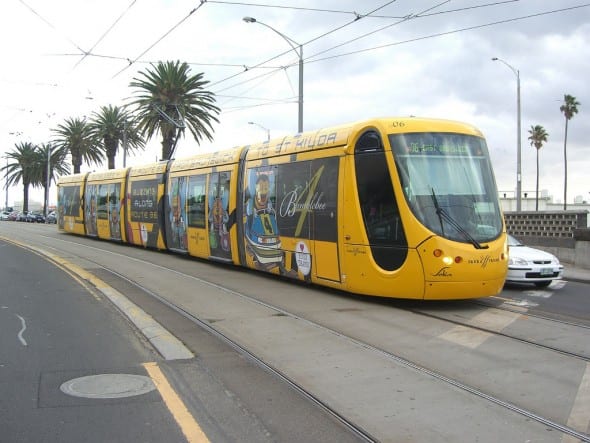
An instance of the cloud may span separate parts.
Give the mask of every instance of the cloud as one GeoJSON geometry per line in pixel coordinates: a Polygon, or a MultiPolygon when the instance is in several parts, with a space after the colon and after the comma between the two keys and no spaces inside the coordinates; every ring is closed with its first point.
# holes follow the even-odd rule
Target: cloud
{"type": "MultiPolygon", "coordinates": [[[[243,16],[253,16],[304,47],[304,129],[314,129],[374,116],[415,115],[463,120],[480,127],[488,140],[499,189],[513,192],[516,185],[516,75],[506,66],[490,59],[497,56],[519,71],[521,81],[523,190],[535,191],[536,153],[527,140],[530,125],[542,124],[550,135],[540,154],[541,186],[558,198],[563,198],[563,157],[564,117],[558,110],[565,93],[574,95],[582,105],[570,123],[568,137],[568,200],[579,194],[589,198],[585,171],[590,169],[587,110],[590,106],[590,49],[587,44],[590,33],[590,6],[546,14],[546,12],[583,5],[582,0],[489,2],[433,2],[428,0],[366,1],[361,3],[350,0],[301,1],[291,4],[274,0],[258,5],[207,2],[188,4],[177,0],[77,2],[29,0],[4,4],[0,39],[5,63],[11,66],[0,75],[3,98],[0,108],[2,152],[14,145],[14,132],[23,132],[26,141],[44,142],[52,137],[51,129],[66,118],[88,115],[106,104],[120,105],[133,93],[128,84],[138,72],[158,60],[181,60],[190,63],[196,72],[203,72],[223,111],[213,141],[198,146],[188,138],[179,142],[179,157],[203,150],[220,149],[265,139],[266,132],[250,121],[269,129],[272,137],[296,132],[298,75],[296,51],[276,32],[259,24],[242,22],[243,16]],[[83,58],[83,52],[93,48],[93,54],[83,58]],[[372,10],[376,14],[354,20],[372,10]]],[[[130,160],[139,162],[159,156],[159,140],[153,139],[146,153],[130,160]]],[[[22,191],[14,187],[10,198],[20,198],[22,191]]]]}

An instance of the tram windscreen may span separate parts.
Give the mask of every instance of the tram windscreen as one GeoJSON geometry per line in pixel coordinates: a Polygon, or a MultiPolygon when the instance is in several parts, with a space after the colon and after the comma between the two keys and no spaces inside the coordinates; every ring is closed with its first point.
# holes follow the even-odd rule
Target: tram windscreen
{"type": "Polygon", "coordinates": [[[389,138],[405,197],[411,209],[420,222],[437,234],[452,240],[477,244],[497,238],[502,230],[502,218],[498,202],[497,190],[491,167],[485,139],[460,133],[418,133],[390,134],[389,138]]]}

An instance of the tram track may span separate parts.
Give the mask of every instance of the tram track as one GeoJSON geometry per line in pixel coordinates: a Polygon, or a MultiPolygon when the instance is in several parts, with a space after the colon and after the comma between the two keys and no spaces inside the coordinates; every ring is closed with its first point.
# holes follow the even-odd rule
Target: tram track
{"type": "MultiPolygon", "coordinates": [[[[451,323],[455,325],[510,339],[528,345],[560,354],[569,357],[578,359],[586,362],[590,362],[590,356],[568,351],[566,350],[540,343],[533,340],[520,337],[499,331],[465,322],[451,319],[431,313],[415,309],[409,309],[409,311],[417,315],[421,315],[426,317],[451,323]]],[[[547,317],[529,314],[527,312],[526,316],[568,325],[574,327],[579,327],[585,329],[590,329],[588,326],[552,319],[547,317]]],[[[501,309],[496,307],[486,306],[489,308],[526,315],[517,311],[501,309]]],[[[485,304],[479,304],[485,306],[485,304]]]]}
{"type": "MultiPolygon", "coordinates": [[[[542,424],[552,429],[562,432],[585,442],[590,442],[590,436],[568,426],[507,401],[468,384],[392,352],[315,321],[306,318],[300,315],[247,294],[179,271],[152,262],[134,258],[134,260],[143,262],[144,264],[163,268],[170,272],[179,274],[186,278],[198,279],[200,283],[210,285],[219,290],[272,310],[278,315],[285,316],[302,321],[315,328],[320,328],[329,333],[362,347],[391,361],[466,392],[472,395],[542,424]]],[[[249,350],[243,345],[217,329],[209,320],[201,318],[176,305],[140,283],[128,278],[117,271],[87,257],[82,257],[84,261],[92,262],[98,267],[120,278],[174,310],[195,324],[219,338],[252,361],[264,368],[289,385],[330,414],[363,440],[368,441],[376,441],[369,433],[356,425],[316,396],[302,385],[293,380],[286,374],[249,350]]],[[[587,357],[565,352],[545,346],[541,346],[545,349],[560,353],[565,356],[589,361],[587,357]]],[[[468,324],[462,324],[442,317],[438,320],[462,325],[466,327],[483,330],[468,324]]],[[[535,343],[519,340],[529,345],[539,346],[535,343]]],[[[485,331],[496,335],[497,331],[485,331]]],[[[72,253],[64,249],[62,252],[67,254],[72,253]]],[[[424,313],[412,312],[416,314],[425,315],[424,313]]],[[[515,338],[502,334],[498,334],[510,338],[515,338]]]]}
{"type": "MultiPolygon", "coordinates": [[[[583,442],[590,442],[590,435],[578,431],[572,428],[490,394],[397,354],[391,352],[299,315],[246,294],[200,278],[181,273],[184,277],[197,279],[216,288],[274,311],[279,315],[289,317],[306,323],[373,352],[389,360],[456,388],[553,429],[576,438],[583,442]]],[[[198,317],[137,282],[130,279],[116,271],[105,267],[95,261],[97,266],[123,280],[167,306],[195,324],[212,334],[256,364],[268,371],[294,389],[313,403],[332,416],[362,440],[370,442],[378,441],[371,434],[354,423],[324,402],[303,386],[292,379],[282,371],[255,354],[239,343],[213,326],[210,321],[198,317]]],[[[440,320],[491,333],[515,340],[530,345],[562,354],[567,357],[590,361],[588,357],[553,348],[493,331],[467,324],[457,323],[443,317],[429,316],[440,320]]],[[[411,311],[415,314],[428,315],[417,311],[411,311]]],[[[177,274],[179,271],[168,269],[177,274]]]]}
{"type": "MultiPolygon", "coordinates": [[[[576,430],[494,396],[435,371],[410,360],[347,335],[341,332],[287,311],[281,308],[228,288],[222,288],[226,291],[257,304],[276,311],[278,314],[304,321],[314,327],[323,329],[328,332],[381,355],[392,361],[469,393],[479,398],[483,399],[556,430],[577,438],[584,442],[590,442],[590,436],[576,430]]],[[[233,339],[217,330],[207,321],[199,318],[148,289],[113,270],[102,267],[104,269],[129,283],[163,303],[200,327],[205,329],[257,364],[270,372],[327,412],[363,440],[371,442],[376,441],[368,432],[360,428],[323,402],[302,386],[292,380],[280,370],[269,364],[233,339]]],[[[590,359],[586,357],[560,351],[564,355],[589,361],[590,359]]],[[[518,340],[534,346],[536,344],[523,340],[518,340]]],[[[546,349],[555,350],[547,347],[540,346],[546,349]]],[[[218,288],[218,284],[213,284],[218,288]]]]}

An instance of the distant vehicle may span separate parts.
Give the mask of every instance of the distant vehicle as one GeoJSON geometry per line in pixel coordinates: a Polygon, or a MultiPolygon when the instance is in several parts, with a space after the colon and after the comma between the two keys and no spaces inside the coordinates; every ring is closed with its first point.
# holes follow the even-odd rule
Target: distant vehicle
{"type": "Polygon", "coordinates": [[[36,212],[29,212],[26,217],[26,221],[32,223],[43,223],[45,222],[45,218],[42,213],[36,212]]]}
{"type": "Polygon", "coordinates": [[[10,212],[6,211],[2,211],[0,214],[0,220],[9,220],[10,212]]]}
{"type": "Polygon", "coordinates": [[[17,217],[19,213],[17,211],[13,211],[9,214],[8,219],[10,221],[16,221],[17,217]]]}
{"type": "Polygon", "coordinates": [[[20,222],[24,221],[28,221],[27,220],[28,211],[20,211],[22,212],[18,212],[18,213],[15,220],[20,222]]]}
{"type": "Polygon", "coordinates": [[[51,211],[47,216],[45,222],[49,224],[56,224],[57,222],[57,217],[55,211],[51,211]]]}
{"type": "Polygon", "coordinates": [[[526,246],[521,242],[512,236],[508,235],[509,254],[507,282],[526,283],[532,283],[538,287],[546,287],[550,285],[553,280],[561,279],[563,271],[563,265],[561,265],[557,257],[544,251],[526,246]]]}

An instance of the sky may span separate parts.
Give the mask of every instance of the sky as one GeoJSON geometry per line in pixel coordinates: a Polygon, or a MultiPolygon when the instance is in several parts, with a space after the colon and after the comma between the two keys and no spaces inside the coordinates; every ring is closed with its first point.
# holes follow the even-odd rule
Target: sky
{"type": "MultiPolygon", "coordinates": [[[[536,183],[536,150],[528,141],[530,126],[542,125],[550,136],[539,153],[539,190],[547,190],[556,202],[563,201],[565,118],[559,109],[566,93],[577,98],[579,112],[569,122],[567,145],[568,204],[578,197],[590,202],[590,151],[588,115],[590,108],[590,1],[579,0],[283,0],[238,1],[184,0],[3,0],[0,17],[0,40],[3,68],[0,72],[0,157],[20,142],[47,143],[55,137],[53,130],[69,118],[89,118],[103,106],[123,106],[138,92],[128,85],[153,63],[178,60],[190,64],[192,74],[202,73],[221,110],[214,128],[214,140],[197,143],[188,135],[178,143],[176,158],[243,145],[298,132],[298,50],[301,45],[303,62],[303,129],[312,130],[374,117],[413,116],[452,119],[471,123],[480,129],[486,137],[500,194],[515,195],[517,178],[517,78],[520,82],[521,119],[522,191],[534,195],[536,183]],[[256,18],[257,24],[243,21],[246,16],[256,18]]],[[[127,165],[143,164],[158,160],[161,150],[159,136],[150,139],[144,152],[127,157],[127,165]]],[[[1,206],[22,200],[22,185],[9,188],[6,194],[3,175],[1,206]]],[[[31,199],[42,202],[42,189],[31,189],[31,199]]],[[[83,170],[107,169],[88,165],[83,170]]],[[[55,185],[49,202],[55,203],[55,185]]],[[[123,166],[119,155],[115,166],[123,166]]]]}

